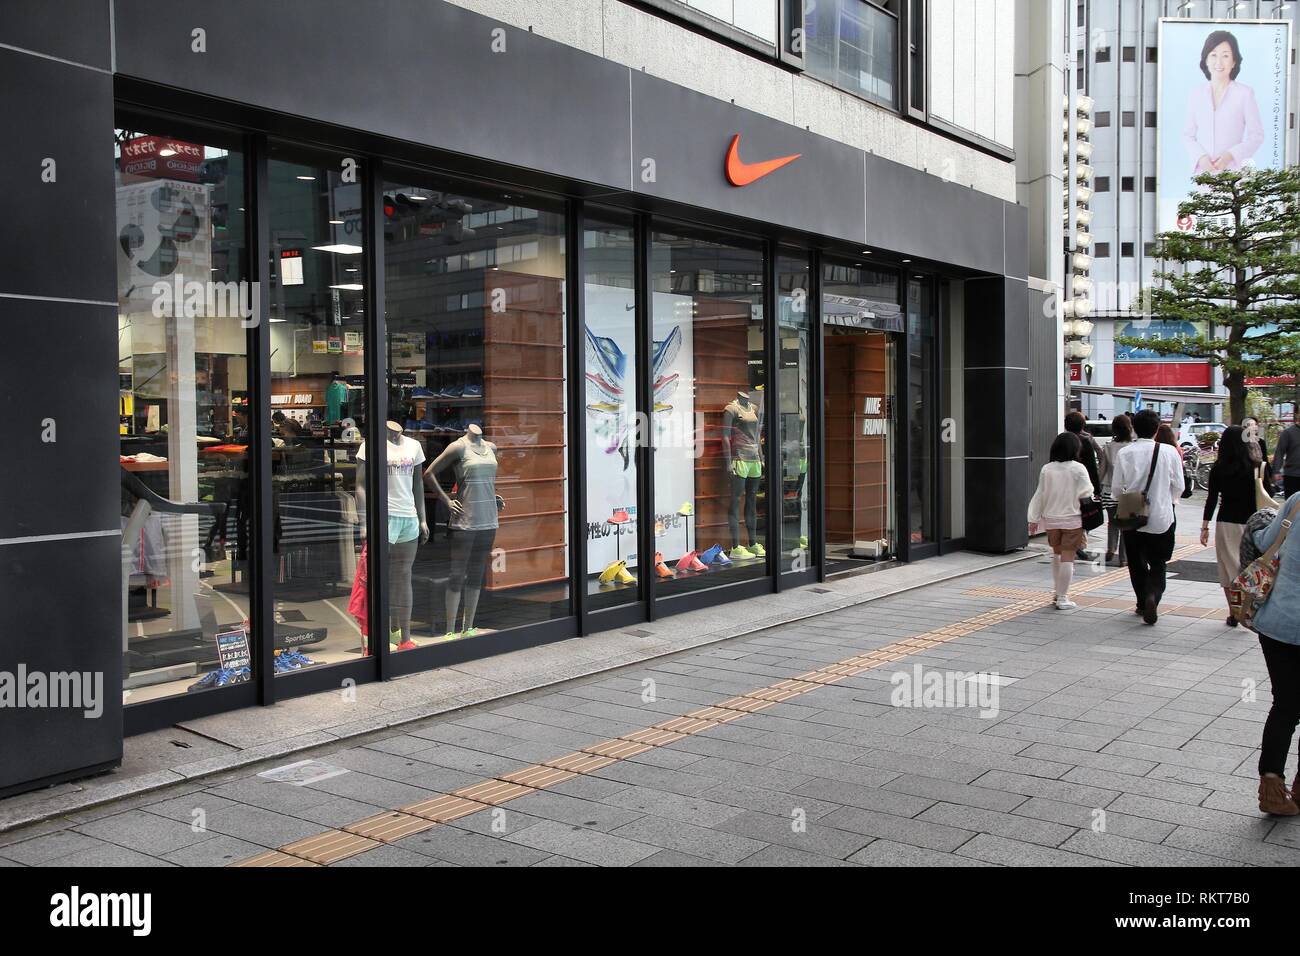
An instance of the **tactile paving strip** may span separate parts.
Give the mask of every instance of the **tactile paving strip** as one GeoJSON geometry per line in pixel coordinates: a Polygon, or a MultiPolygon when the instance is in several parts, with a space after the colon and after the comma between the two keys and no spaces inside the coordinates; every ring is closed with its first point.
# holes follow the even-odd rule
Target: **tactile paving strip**
{"type": "Polygon", "coordinates": [[[332,830],[324,833],[288,844],[280,848],[281,852],[325,866],[377,847],[381,845],[379,841],[341,830],[332,830]]]}

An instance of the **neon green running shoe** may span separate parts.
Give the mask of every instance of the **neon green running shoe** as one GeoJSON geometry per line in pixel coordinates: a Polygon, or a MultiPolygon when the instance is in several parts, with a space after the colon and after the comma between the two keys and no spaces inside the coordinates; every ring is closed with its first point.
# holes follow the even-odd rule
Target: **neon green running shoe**
{"type": "Polygon", "coordinates": [[[746,560],[755,558],[755,554],[742,545],[737,545],[730,551],[729,556],[732,560],[746,560]]]}
{"type": "Polygon", "coordinates": [[[754,541],[749,547],[749,549],[756,557],[764,557],[766,553],[764,546],[754,541]]]}

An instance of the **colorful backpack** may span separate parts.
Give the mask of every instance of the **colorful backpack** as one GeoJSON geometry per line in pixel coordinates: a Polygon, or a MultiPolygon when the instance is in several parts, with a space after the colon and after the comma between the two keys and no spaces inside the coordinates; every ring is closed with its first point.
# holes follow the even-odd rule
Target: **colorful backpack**
{"type": "MultiPolygon", "coordinates": [[[[1260,608],[1264,605],[1276,584],[1280,562],[1280,552],[1300,505],[1298,501],[1288,514],[1278,535],[1270,547],[1248,564],[1243,564],[1243,568],[1229,588],[1229,604],[1234,616],[1240,624],[1255,631],[1253,622],[1260,608]]],[[[1246,555],[1247,539],[1255,551],[1253,526],[1258,527],[1256,520],[1262,512],[1258,512],[1248,520],[1240,553],[1246,555]]]]}

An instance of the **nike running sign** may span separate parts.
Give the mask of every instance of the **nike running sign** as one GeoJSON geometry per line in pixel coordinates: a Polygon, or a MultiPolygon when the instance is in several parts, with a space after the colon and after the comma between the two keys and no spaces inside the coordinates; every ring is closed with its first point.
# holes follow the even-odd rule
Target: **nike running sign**
{"type": "Polygon", "coordinates": [[[725,176],[730,184],[736,187],[746,186],[799,158],[802,153],[754,163],[745,163],[740,160],[738,150],[741,134],[735,134],[732,139],[725,158],[725,176]]]}

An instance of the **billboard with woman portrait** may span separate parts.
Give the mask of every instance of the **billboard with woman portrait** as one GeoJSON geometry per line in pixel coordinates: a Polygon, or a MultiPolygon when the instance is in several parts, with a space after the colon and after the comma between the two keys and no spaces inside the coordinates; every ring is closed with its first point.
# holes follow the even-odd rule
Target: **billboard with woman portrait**
{"type": "Polygon", "coordinates": [[[1159,231],[1192,230],[1194,222],[1178,215],[1178,206],[1197,188],[1192,180],[1199,173],[1251,169],[1281,169],[1286,163],[1286,131],[1288,119],[1288,65],[1290,45],[1290,22],[1286,20],[1220,20],[1164,19],[1160,21],[1159,60],[1157,225],[1159,231]]]}

